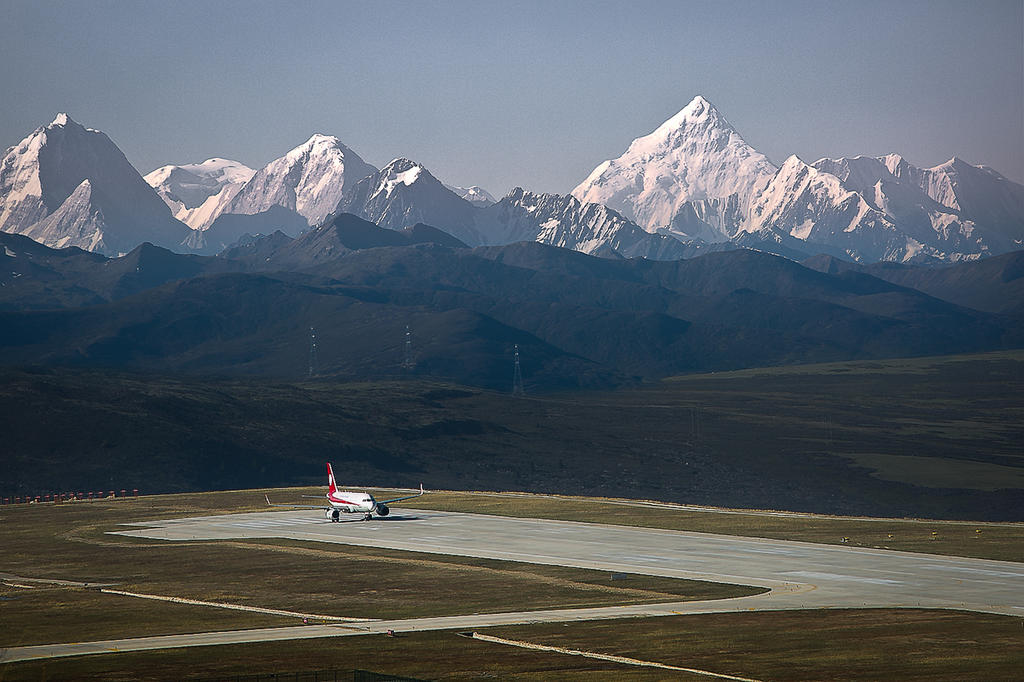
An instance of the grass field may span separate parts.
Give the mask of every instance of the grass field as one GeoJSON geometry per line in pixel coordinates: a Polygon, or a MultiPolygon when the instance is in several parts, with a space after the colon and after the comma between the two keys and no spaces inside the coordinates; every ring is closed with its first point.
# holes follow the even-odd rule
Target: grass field
{"type": "MultiPolygon", "coordinates": [[[[721,614],[488,629],[486,633],[512,639],[616,655],[762,680],[955,680],[1016,681],[1024,664],[1024,629],[1019,618],[945,611],[891,610],[859,610],[721,614]]],[[[393,638],[377,635],[274,643],[218,646],[11,664],[0,667],[0,680],[168,680],[311,670],[360,668],[426,679],[461,680],[496,679],[535,680],[708,680],[704,676],[635,667],[561,654],[534,651],[467,639],[452,631],[401,633],[393,638]]]]}

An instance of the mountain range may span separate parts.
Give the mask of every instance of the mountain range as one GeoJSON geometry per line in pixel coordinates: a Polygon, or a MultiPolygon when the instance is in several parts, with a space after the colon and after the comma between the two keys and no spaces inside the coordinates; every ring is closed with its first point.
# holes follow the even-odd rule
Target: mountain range
{"type": "Polygon", "coordinates": [[[967,260],[1004,253],[1024,247],[1024,187],[983,166],[974,166],[956,158],[930,169],[917,168],[898,155],[828,159],[809,164],[792,155],[778,168],[744,141],[740,135],[705,98],[699,96],[649,135],[635,139],[621,157],[603,162],[571,193],[582,201],[603,203],[650,230],[674,235],[682,239],[743,243],[754,235],[759,242],[810,254],[827,253],[852,261],[937,262],[967,260]]]}
{"type": "Polygon", "coordinates": [[[0,357],[4,364],[110,367],[139,371],[258,375],[282,378],[317,376],[360,380],[411,374],[506,390],[512,385],[512,348],[518,345],[528,390],[613,386],[682,373],[799,363],[961,353],[1021,347],[1024,342],[1024,310],[1019,304],[1024,278],[1024,251],[940,268],[889,264],[861,265],[822,255],[803,264],[764,252],[736,249],[672,261],[597,257],[532,241],[470,248],[444,231],[420,223],[400,231],[383,228],[351,214],[340,214],[294,238],[281,232],[246,239],[216,257],[179,254],[147,243],[116,259],[74,248],[50,249],[22,235],[0,234],[0,357]],[[411,328],[416,368],[405,367],[405,329],[411,328]],[[319,355],[315,369],[309,363],[310,328],[315,328],[319,355]]]}
{"type": "Polygon", "coordinates": [[[394,230],[422,223],[435,226],[471,247],[534,241],[603,256],[671,260],[727,249],[750,248],[802,260],[821,253],[852,262],[943,263],[989,257],[1024,247],[1024,187],[983,166],[974,166],[956,158],[930,169],[917,168],[899,156],[822,159],[809,165],[793,155],[779,167],[749,145],[709,101],[699,96],[648,135],[635,139],[621,157],[603,162],[569,195],[539,194],[516,188],[498,201],[480,187],[459,188],[444,184],[418,162],[400,157],[378,170],[334,136],[318,134],[257,171],[230,159],[212,158],[200,163],[163,166],[142,178],[105,134],[80,126],[64,114],[8,150],[0,166],[0,230],[29,236],[51,247],[76,246],[108,255],[127,253],[145,240],[175,251],[214,255],[249,235],[281,232],[293,238],[345,211],[394,230]]]}

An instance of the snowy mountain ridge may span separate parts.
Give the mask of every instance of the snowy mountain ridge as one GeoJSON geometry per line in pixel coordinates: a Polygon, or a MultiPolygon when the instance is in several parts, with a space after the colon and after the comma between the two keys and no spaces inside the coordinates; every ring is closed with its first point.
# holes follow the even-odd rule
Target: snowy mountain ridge
{"type": "Polygon", "coordinates": [[[581,202],[574,197],[551,194],[536,194],[517,187],[499,201],[480,207],[459,196],[433,176],[423,165],[408,159],[396,159],[378,172],[363,179],[344,197],[338,208],[339,212],[348,212],[387,228],[402,229],[420,223],[438,227],[470,246],[498,245],[521,241],[535,241],[589,253],[613,250],[623,256],[668,259],[680,258],[688,249],[683,243],[671,237],[651,234],[604,205],[581,202]]]}
{"type": "Polygon", "coordinates": [[[256,171],[236,161],[214,157],[201,163],[163,166],[142,178],[104,133],[83,127],[63,113],[7,150],[0,164],[0,230],[24,234],[51,246],[76,246],[105,253],[124,253],[145,240],[174,249],[214,253],[243,235],[281,230],[293,236],[343,211],[396,230],[422,223],[447,231],[468,245],[492,245],[527,239],[592,253],[670,259],[708,249],[756,248],[799,259],[821,252],[855,261],[944,262],[976,259],[1024,248],[1024,188],[987,167],[972,165],[956,157],[933,168],[918,168],[895,153],[880,157],[824,158],[809,164],[793,155],[778,168],[750,146],[706,98],[699,96],[649,134],[635,139],[620,157],[603,162],[568,196],[537,194],[517,188],[499,201],[479,187],[446,186],[419,163],[399,157],[379,171],[334,136],[318,134],[256,171]]]}
{"type": "Polygon", "coordinates": [[[615,211],[602,204],[583,202],[572,195],[538,194],[515,187],[510,193],[496,203],[479,211],[476,218],[477,229],[486,245],[499,245],[524,241],[533,241],[592,254],[604,253],[610,250],[622,256],[669,260],[681,258],[687,253],[687,245],[669,236],[650,234],[615,211]]]}
{"type": "Polygon", "coordinates": [[[49,125],[38,128],[16,145],[8,149],[0,163],[0,230],[29,236],[44,244],[58,247],[75,246],[112,255],[129,251],[144,241],[176,249],[189,232],[188,227],[174,218],[167,206],[105,134],[78,124],[65,113],[60,113],[49,125]]]}
{"type": "Polygon", "coordinates": [[[973,166],[956,158],[929,169],[916,168],[896,153],[881,157],[821,159],[809,165],[791,156],[752,204],[747,221],[740,225],[738,232],[773,231],[816,245],[837,248],[850,259],[858,261],[961,261],[1008,252],[1020,248],[1024,239],[1024,186],[1017,185],[988,168],[973,166]]]}
{"type": "Polygon", "coordinates": [[[621,157],[603,162],[572,192],[575,197],[607,205],[634,219],[647,230],[688,240],[746,242],[751,234],[769,242],[803,243],[807,253],[830,252],[858,261],[957,261],[1004,253],[1024,246],[1024,187],[983,166],[975,166],[956,158],[930,169],[917,168],[898,155],[824,159],[808,164],[793,155],[777,170],[764,156],[749,146],[706,99],[699,96],[649,135],[635,139],[621,157]]]}

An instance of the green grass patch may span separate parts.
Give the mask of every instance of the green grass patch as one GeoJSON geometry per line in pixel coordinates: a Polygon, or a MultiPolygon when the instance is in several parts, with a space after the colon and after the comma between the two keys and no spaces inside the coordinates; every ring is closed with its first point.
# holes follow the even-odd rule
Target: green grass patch
{"type": "Polygon", "coordinates": [[[992,491],[1009,488],[1024,488],[1024,468],[969,460],[935,459],[911,455],[902,455],[859,453],[850,456],[851,460],[872,470],[871,475],[882,480],[911,483],[915,485],[936,488],[966,488],[992,491]]]}

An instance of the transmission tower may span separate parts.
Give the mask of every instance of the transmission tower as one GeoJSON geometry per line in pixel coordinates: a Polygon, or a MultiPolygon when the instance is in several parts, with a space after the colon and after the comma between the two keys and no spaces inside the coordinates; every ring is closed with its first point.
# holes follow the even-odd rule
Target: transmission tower
{"type": "Polygon", "coordinates": [[[403,369],[407,371],[410,371],[414,369],[415,365],[412,348],[412,340],[411,331],[408,325],[406,325],[405,332],[404,357],[402,365],[403,369]]]}
{"type": "Polygon", "coordinates": [[[514,370],[512,391],[513,395],[524,395],[524,389],[520,363],[520,358],[517,343],[514,347],[514,370]]]}
{"type": "Polygon", "coordinates": [[[314,327],[310,327],[310,344],[309,357],[308,376],[311,378],[317,375],[319,371],[318,360],[317,338],[314,327]]]}

